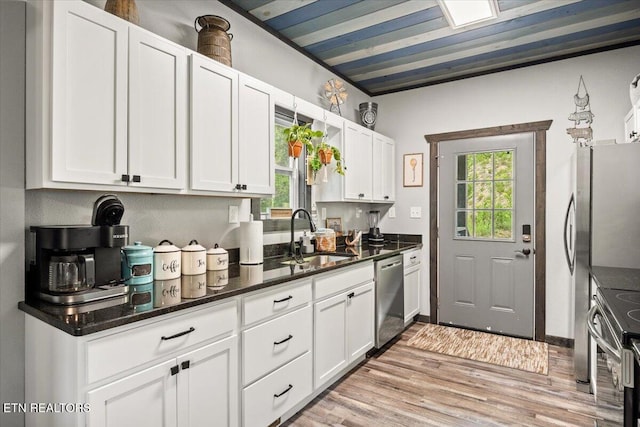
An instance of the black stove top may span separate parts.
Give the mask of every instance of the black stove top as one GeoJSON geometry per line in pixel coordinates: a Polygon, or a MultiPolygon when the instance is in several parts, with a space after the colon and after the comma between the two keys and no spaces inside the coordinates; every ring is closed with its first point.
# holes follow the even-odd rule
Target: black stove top
{"type": "Polygon", "coordinates": [[[611,325],[617,335],[621,340],[623,345],[631,345],[631,339],[640,339],[640,291],[635,291],[603,288],[599,287],[596,293],[603,303],[603,309],[607,318],[611,321],[611,325]]]}

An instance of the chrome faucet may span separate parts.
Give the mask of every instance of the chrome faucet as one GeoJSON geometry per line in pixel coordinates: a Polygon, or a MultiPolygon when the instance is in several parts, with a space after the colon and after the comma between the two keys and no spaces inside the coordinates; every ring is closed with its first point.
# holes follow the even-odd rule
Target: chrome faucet
{"type": "Polygon", "coordinates": [[[310,230],[312,233],[316,231],[316,227],[312,220],[311,215],[306,209],[300,208],[293,212],[290,225],[291,235],[289,252],[289,256],[295,257],[295,253],[294,230],[294,220],[297,214],[301,212],[305,213],[309,220],[310,230]]]}

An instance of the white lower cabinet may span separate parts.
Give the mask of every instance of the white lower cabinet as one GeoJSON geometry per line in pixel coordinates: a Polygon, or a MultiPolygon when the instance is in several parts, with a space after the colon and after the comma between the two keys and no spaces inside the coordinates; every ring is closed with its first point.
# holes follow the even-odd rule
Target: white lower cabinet
{"type": "Polygon", "coordinates": [[[237,336],[233,336],[219,342],[208,345],[88,392],[86,397],[92,411],[88,412],[87,424],[93,427],[137,427],[145,425],[162,426],[237,426],[238,403],[237,394],[237,336]]]}
{"type": "Polygon", "coordinates": [[[420,313],[420,297],[421,275],[421,250],[415,250],[404,254],[404,302],[405,312],[404,319],[405,325],[412,321],[413,317],[420,313]]]}
{"type": "Polygon", "coordinates": [[[85,426],[95,427],[184,426],[237,426],[239,415],[238,322],[238,306],[236,298],[219,304],[209,304],[183,314],[166,316],[139,326],[129,325],[76,338],[30,316],[26,316],[25,402],[65,402],[87,404],[88,410],[65,414],[47,413],[26,413],[25,425],[54,427],[85,426]],[[52,357],[40,357],[45,353],[52,357]]]}
{"type": "Polygon", "coordinates": [[[326,278],[321,278],[316,281],[316,295],[324,293],[324,288],[319,287],[336,283],[342,283],[344,289],[336,295],[314,302],[314,349],[315,353],[314,370],[314,389],[319,389],[344,369],[374,346],[374,324],[375,302],[373,276],[373,264],[366,264],[341,274],[334,274],[326,278]],[[343,281],[345,275],[351,275],[352,281],[343,281]],[[358,276],[359,283],[353,281],[358,276]]]}

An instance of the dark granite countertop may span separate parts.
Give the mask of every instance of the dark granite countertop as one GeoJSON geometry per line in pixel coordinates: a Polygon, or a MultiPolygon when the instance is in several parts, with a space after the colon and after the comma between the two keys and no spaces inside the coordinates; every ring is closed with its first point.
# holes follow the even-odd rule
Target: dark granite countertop
{"type": "MultiPolygon", "coordinates": [[[[421,243],[388,242],[381,248],[370,248],[366,245],[353,250],[355,256],[320,267],[281,264],[287,259],[281,257],[267,258],[263,264],[256,266],[241,266],[237,264],[230,264],[228,285],[218,288],[207,287],[207,295],[194,299],[183,299],[179,304],[138,312],[129,304],[118,299],[114,299],[93,305],[70,307],[55,305],[38,300],[29,300],[18,303],[19,309],[63,331],[75,336],[81,336],[156,317],[261,289],[366,261],[384,258],[410,249],[423,247],[421,243]]],[[[338,252],[348,252],[347,248],[339,247],[338,252]]]]}
{"type": "Polygon", "coordinates": [[[632,290],[640,291],[640,269],[628,268],[597,266],[591,266],[591,273],[596,282],[599,287],[609,289],[632,290]]]}

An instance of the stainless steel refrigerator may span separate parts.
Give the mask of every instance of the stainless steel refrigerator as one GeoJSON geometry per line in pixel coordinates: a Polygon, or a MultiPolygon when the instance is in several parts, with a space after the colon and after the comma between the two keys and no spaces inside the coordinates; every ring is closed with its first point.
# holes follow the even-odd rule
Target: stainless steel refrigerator
{"type": "Polygon", "coordinates": [[[578,147],[576,154],[576,190],[568,205],[565,218],[565,234],[564,238],[566,258],[575,283],[574,367],[577,386],[578,390],[590,392],[589,366],[589,337],[587,332],[586,321],[592,294],[590,271],[590,266],[598,266],[632,268],[640,268],[640,144],[622,144],[600,145],[578,147]]]}

